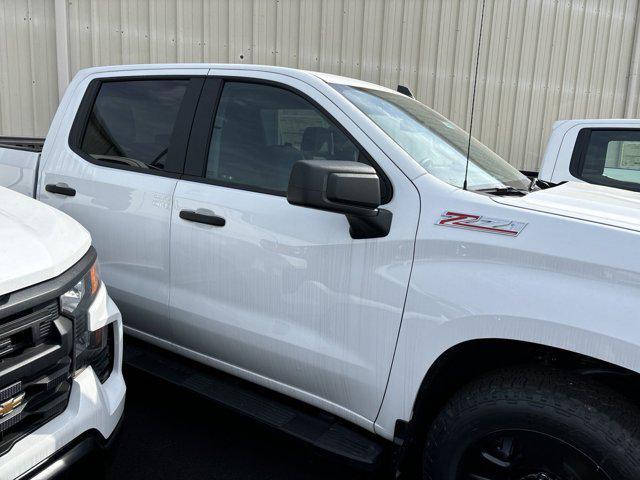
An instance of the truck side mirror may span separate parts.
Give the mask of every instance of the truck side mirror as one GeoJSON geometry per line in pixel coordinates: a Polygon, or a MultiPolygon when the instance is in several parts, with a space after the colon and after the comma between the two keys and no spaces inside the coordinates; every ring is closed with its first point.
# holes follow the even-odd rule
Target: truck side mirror
{"type": "Polygon", "coordinates": [[[380,180],[374,168],[363,163],[348,161],[316,160],[301,160],[294,163],[290,176],[287,194],[287,201],[292,204],[345,214],[351,226],[350,233],[353,238],[374,238],[388,235],[391,223],[391,212],[378,208],[381,203],[380,180]]]}

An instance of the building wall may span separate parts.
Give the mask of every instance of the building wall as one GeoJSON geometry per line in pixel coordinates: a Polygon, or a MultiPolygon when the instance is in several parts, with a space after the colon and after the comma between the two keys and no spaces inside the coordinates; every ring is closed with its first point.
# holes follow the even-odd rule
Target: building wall
{"type": "Polygon", "coordinates": [[[58,93],[54,12],[54,2],[45,0],[37,1],[22,1],[0,0],[0,135],[45,135],[58,103],[58,93]]]}
{"type": "MultiPolygon", "coordinates": [[[[394,88],[400,83],[410,87],[417,98],[467,129],[469,123],[473,72],[482,6],[479,0],[33,0],[0,0],[0,135],[45,135],[58,101],[59,92],[79,69],[95,65],[167,62],[224,62],[270,64],[322,71],[360,78],[394,88]]],[[[536,169],[553,122],[558,119],[589,117],[635,117],[639,107],[640,31],[639,0],[486,0],[473,134],[520,169],[536,169]]]]}

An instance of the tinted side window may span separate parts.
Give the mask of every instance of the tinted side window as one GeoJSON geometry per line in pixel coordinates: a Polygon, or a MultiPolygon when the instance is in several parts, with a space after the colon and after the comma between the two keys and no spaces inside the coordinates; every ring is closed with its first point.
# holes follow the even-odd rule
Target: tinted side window
{"type": "Polygon", "coordinates": [[[617,182],[622,182],[640,185],[640,130],[594,130],[589,133],[580,177],[587,182],[597,183],[625,188],[625,186],[617,182]]]}
{"type": "Polygon", "coordinates": [[[295,162],[302,159],[322,159],[358,161],[360,154],[358,149],[323,113],[302,97],[282,88],[260,84],[233,82],[227,82],[224,87],[216,114],[207,163],[206,177],[227,184],[248,187],[276,193],[286,193],[290,171],[295,162]]]}
{"type": "Polygon", "coordinates": [[[173,130],[180,107],[188,87],[189,80],[139,80],[106,82],[101,85],[90,114],[88,122],[81,145],[81,150],[95,159],[121,165],[143,169],[164,170],[167,155],[173,130]]]}

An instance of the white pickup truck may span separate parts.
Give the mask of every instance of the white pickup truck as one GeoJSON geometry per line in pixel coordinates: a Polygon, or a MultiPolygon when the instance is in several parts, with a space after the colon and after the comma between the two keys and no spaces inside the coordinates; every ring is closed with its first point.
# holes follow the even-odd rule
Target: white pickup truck
{"type": "Polygon", "coordinates": [[[73,219],[61,212],[25,196],[0,187],[0,479],[46,479],[58,474],[73,462],[97,447],[108,445],[112,440],[124,409],[125,386],[121,371],[122,347],[122,325],[120,313],[100,280],[96,255],[89,233],[73,219]]]}
{"type": "Polygon", "coordinates": [[[585,182],[633,191],[640,192],[640,119],[578,119],[557,121],[553,126],[538,176],[540,180],[556,184],[567,181],[585,182]]]}
{"type": "Polygon", "coordinates": [[[454,124],[408,96],[363,81],[278,67],[192,64],[102,67],[80,71],[67,89],[40,154],[35,140],[12,140],[20,150],[0,150],[0,181],[72,215],[90,231],[101,256],[103,277],[124,316],[125,330],[134,338],[125,349],[127,361],[331,452],[366,465],[376,464],[390,450],[393,467],[425,479],[638,480],[640,468],[640,211],[635,193],[572,182],[542,190],[481,143],[472,140],[467,164],[467,135],[454,124]]]}

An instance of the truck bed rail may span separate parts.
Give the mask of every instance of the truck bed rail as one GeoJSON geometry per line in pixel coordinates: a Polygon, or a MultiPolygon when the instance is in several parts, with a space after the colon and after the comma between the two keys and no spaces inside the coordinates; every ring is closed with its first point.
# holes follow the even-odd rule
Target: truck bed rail
{"type": "Polygon", "coordinates": [[[8,148],[12,149],[29,151],[38,153],[42,151],[45,139],[36,137],[0,137],[0,148],[8,148]]]}

